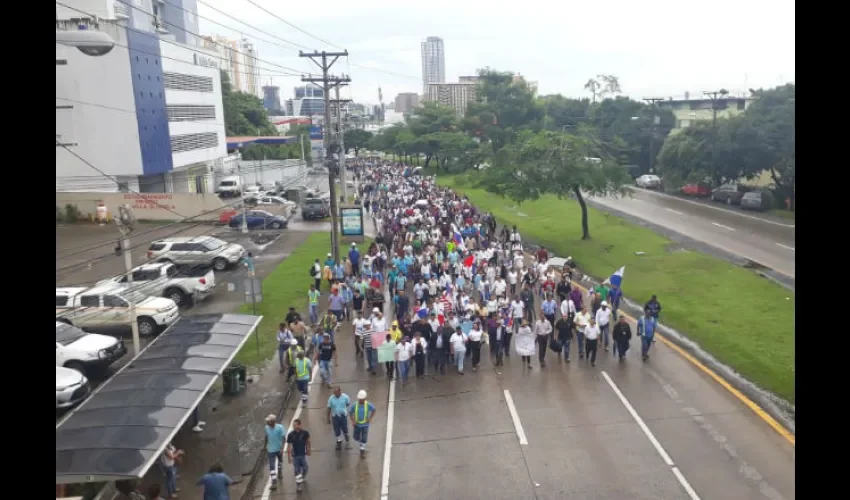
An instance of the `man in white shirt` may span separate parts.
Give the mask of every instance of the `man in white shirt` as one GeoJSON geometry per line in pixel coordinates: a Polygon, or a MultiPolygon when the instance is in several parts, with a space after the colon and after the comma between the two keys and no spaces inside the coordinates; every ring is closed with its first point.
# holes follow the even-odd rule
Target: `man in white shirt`
{"type": "Polygon", "coordinates": [[[480,357],[481,343],[483,335],[483,331],[481,329],[481,324],[476,320],[473,325],[472,329],[468,335],[469,345],[471,352],[472,371],[476,372],[480,362],[480,357]]]}
{"type": "Polygon", "coordinates": [[[384,317],[382,312],[376,308],[373,311],[373,315],[371,319],[371,329],[376,332],[384,332],[388,331],[386,319],[384,317]]]}
{"type": "Polygon", "coordinates": [[[595,319],[591,318],[588,324],[584,329],[584,334],[586,345],[587,360],[590,361],[591,365],[595,366],[598,343],[598,339],[601,331],[596,323],[595,319]]]}
{"type": "Polygon", "coordinates": [[[546,353],[548,346],[550,335],[553,329],[549,321],[545,318],[542,309],[540,315],[534,324],[533,330],[537,343],[537,348],[539,360],[542,369],[546,366],[545,359],[546,353]]]}
{"type": "Polygon", "coordinates": [[[453,354],[458,373],[462,375],[465,355],[466,351],[466,344],[469,338],[462,331],[460,327],[457,327],[455,333],[450,338],[451,353],[453,354]]]}
{"type": "Polygon", "coordinates": [[[567,297],[561,302],[560,307],[560,311],[561,317],[565,318],[570,322],[574,321],[576,313],[575,304],[567,297]]]}
{"type": "Polygon", "coordinates": [[[525,308],[524,303],[520,300],[518,296],[514,296],[514,298],[510,304],[510,311],[512,319],[512,326],[513,334],[516,334],[518,331],[525,313],[524,308],[525,308]]]}
{"type": "MultiPolygon", "coordinates": [[[[601,333],[603,346],[605,351],[609,351],[610,335],[609,336],[611,312],[606,301],[602,301],[599,308],[596,313],[595,317],[595,321],[601,333]]],[[[614,353],[616,356],[616,349],[614,353]]]]}
{"type": "Polygon", "coordinates": [[[496,279],[496,280],[493,286],[493,291],[496,296],[500,298],[506,296],[507,284],[504,279],[500,277],[496,279]]]}
{"type": "Polygon", "coordinates": [[[360,356],[363,352],[363,336],[366,335],[366,330],[371,328],[371,322],[362,317],[362,311],[357,311],[357,317],[353,322],[355,346],[356,350],[356,356],[360,356]]]}
{"type": "Polygon", "coordinates": [[[514,296],[517,292],[516,287],[518,278],[518,274],[515,269],[510,269],[507,274],[508,279],[507,282],[509,285],[510,294],[514,296]]]}
{"type": "Polygon", "coordinates": [[[429,297],[436,298],[439,285],[439,281],[436,277],[432,275],[428,282],[428,289],[429,297]]]}
{"type": "Polygon", "coordinates": [[[592,318],[592,316],[586,307],[583,307],[580,312],[577,313],[575,317],[576,332],[576,336],[578,344],[578,351],[580,360],[584,357],[585,349],[585,339],[584,332],[586,327],[592,318]]]}

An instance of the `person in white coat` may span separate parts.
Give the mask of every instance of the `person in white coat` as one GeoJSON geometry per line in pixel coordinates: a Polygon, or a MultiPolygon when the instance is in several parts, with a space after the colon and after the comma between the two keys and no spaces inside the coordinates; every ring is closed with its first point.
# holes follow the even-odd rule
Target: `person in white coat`
{"type": "MultiPolygon", "coordinates": [[[[523,364],[529,369],[531,369],[531,358],[535,355],[536,347],[535,336],[528,324],[527,319],[522,319],[521,325],[515,335],[515,347],[517,354],[521,356],[523,364]]],[[[517,317],[514,321],[520,321],[517,317]]]]}

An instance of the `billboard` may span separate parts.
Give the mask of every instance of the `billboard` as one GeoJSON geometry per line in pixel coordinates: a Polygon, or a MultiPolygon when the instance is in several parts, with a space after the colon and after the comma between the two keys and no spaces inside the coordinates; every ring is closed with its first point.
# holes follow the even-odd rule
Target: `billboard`
{"type": "Polygon", "coordinates": [[[345,205],[340,207],[340,228],[341,236],[345,243],[352,242],[362,242],[364,235],[363,210],[361,206],[345,205]]]}

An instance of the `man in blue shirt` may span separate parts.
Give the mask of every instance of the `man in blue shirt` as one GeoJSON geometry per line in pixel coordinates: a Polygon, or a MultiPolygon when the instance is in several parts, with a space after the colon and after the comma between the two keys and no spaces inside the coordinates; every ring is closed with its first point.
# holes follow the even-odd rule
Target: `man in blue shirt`
{"type": "Polygon", "coordinates": [[[554,301],[551,296],[547,296],[547,300],[546,298],[541,305],[544,315],[545,319],[554,327],[554,325],[557,303],[554,301]]]}
{"type": "Polygon", "coordinates": [[[282,469],[282,452],[284,445],[286,435],[286,431],[284,427],[276,422],[276,415],[270,413],[265,420],[265,445],[267,450],[270,475],[272,482],[272,487],[276,486],[278,471],[282,469]]]}
{"type": "Polygon", "coordinates": [[[649,351],[652,345],[654,338],[654,334],[657,327],[657,319],[651,314],[653,313],[648,307],[645,311],[645,316],[638,319],[637,324],[637,335],[641,338],[642,346],[642,358],[645,362],[649,357],[649,351]]]}
{"type": "Polygon", "coordinates": [[[375,406],[366,400],[367,394],[365,390],[360,390],[357,395],[358,400],[350,408],[349,413],[353,428],[354,439],[359,443],[360,453],[360,458],[365,458],[366,451],[366,447],[370,425],[376,411],[375,406]]]}
{"type": "Polygon", "coordinates": [[[203,500],[229,500],[230,498],[228,489],[232,482],[231,478],[225,474],[222,466],[217,463],[210,468],[209,470],[196,484],[204,487],[203,500]]]}
{"type": "Polygon", "coordinates": [[[336,386],[328,401],[328,410],[327,419],[329,423],[332,423],[334,432],[336,439],[336,449],[340,450],[342,446],[343,438],[344,437],[346,449],[350,448],[348,428],[348,421],[349,407],[351,403],[348,395],[342,392],[340,387],[336,386]]]}
{"type": "Polygon", "coordinates": [[[357,250],[356,243],[351,242],[351,248],[348,255],[349,260],[351,263],[352,271],[355,275],[359,275],[360,255],[359,251],[357,250]]]}

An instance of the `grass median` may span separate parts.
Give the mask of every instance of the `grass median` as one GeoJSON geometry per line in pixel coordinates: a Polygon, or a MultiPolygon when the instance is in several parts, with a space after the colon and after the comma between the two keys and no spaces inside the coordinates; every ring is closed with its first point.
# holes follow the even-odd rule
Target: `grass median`
{"type": "MultiPolygon", "coordinates": [[[[295,307],[305,318],[307,311],[307,291],[314,280],[308,275],[308,270],[317,257],[323,261],[330,245],[330,233],[313,233],[271,272],[262,282],[263,302],[257,304],[257,314],[264,317],[253,336],[258,334],[260,341],[259,351],[256,344],[257,339],[252,336],[237,355],[235,361],[248,366],[260,366],[275,355],[277,348],[277,334],[279,323],[284,319],[289,307],[295,307]]],[[[252,304],[245,304],[240,308],[239,313],[252,314],[252,304]]],[[[340,245],[340,255],[346,257],[349,249],[347,245],[340,245]]],[[[372,241],[368,240],[365,244],[357,244],[362,253],[372,241]]],[[[323,296],[328,292],[324,289],[323,296]]]]}
{"type": "Polygon", "coordinates": [[[581,211],[576,201],[547,196],[520,205],[465,183],[458,177],[438,176],[438,183],[466,194],[479,209],[493,213],[500,222],[518,226],[524,238],[546,247],[559,256],[572,256],[584,272],[597,277],[605,277],[621,266],[626,266],[623,290],[626,296],[642,304],[656,293],[663,306],[662,321],[691,338],[716,357],[762,387],[794,403],[795,350],[794,335],[795,294],[759,276],[751,271],[701,253],[687,250],[650,230],[627,222],[620,218],[588,207],[591,241],[581,241],[581,211]]]}

